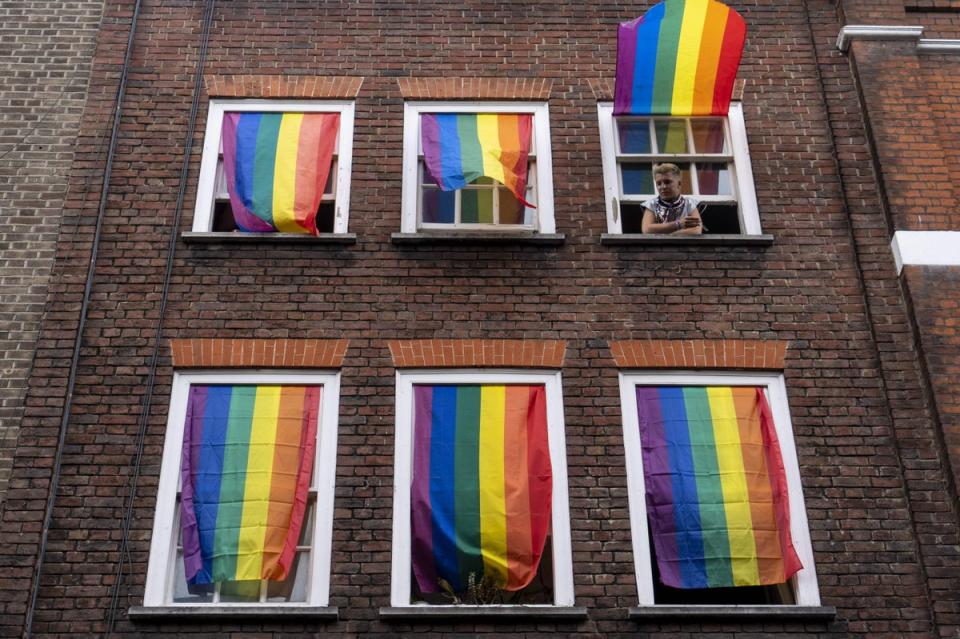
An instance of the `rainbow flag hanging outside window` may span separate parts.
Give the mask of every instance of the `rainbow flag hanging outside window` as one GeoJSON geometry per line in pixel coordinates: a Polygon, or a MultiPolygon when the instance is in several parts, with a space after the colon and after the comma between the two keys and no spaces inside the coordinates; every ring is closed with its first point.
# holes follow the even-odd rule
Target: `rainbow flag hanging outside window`
{"type": "Polygon", "coordinates": [[[544,386],[452,385],[414,386],[414,452],[412,490],[412,568],[421,592],[440,592],[439,579],[445,580],[455,592],[464,592],[471,572],[478,583],[489,577],[501,590],[516,591],[528,585],[537,573],[551,521],[552,477],[547,431],[545,392],[544,386]]]}
{"type": "Polygon", "coordinates": [[[686,589],[777,584],[785,582],[802,567],[792,543],[786,477],[772,417],[763,389],[750,387],[636,387],[636,393],[642,445],[647,510],[661,581],[667,586],[686,589]]]}
{"type": "Polygon", "coordinates": [[[740,62],[746,34],[746,23],[737,12],[715,0],[666,0],[650,8],[643,16],[619,25],[614,110],[614,114],[657,115],[727,115],[735,79],[740,62]]]}
{"type": "Polygon", "coordinates": [[[321,386],[194,385],[190,389],[184,435],[181,469],[181,524],[186,578],[189,584],[207,584],[220,581],[285,580],[291,567],[305,514],[315,449],[321,386]]]}
{"type": "Polygon", "coordinates": [[[459,190],[481,177],[488,177],[508,187],[515,197],[526,206],[535,208],[525,200],[529,150],[531,141],[532,115],[496,113],[488,114],[467,113],[421,114],[421,144],[427,173],[443,191],[459,190]]]}
{"type": "Polygon", "coordinates": [[[240,229],[249,232],[317,233],[316,215],[329,174],[339,126],[339,113],[319,113],[231,112],[224,115],[222,138],[224,168],[228,192],[235,221],[240,229]]]}

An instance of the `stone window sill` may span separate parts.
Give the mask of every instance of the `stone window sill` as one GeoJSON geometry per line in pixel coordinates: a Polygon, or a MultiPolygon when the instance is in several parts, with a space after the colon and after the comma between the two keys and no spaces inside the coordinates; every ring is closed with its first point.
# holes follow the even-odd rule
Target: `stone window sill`
{"type": "Polygon", "coordinates": [[[763,621],[768,620],[776,620],[791,621],[796,620],[830,622],[836,617],[836,608],[828,606],[792,606],[786,605],[778,606],[756,605],[700,605],[696,606],[680,605],[655,605],[629,608],[629,619],[645,621],[696,619],[747,620],[763,621]]]}
{"type": "Polygon", "coordinates": [[[769,234],[753,235],[730,235],[724,234],[685,236],[645,234],[601,234],[601,244],[613,245],[696,246],[768,246],[773,244],[775,238],[769,234]]]}
{"type": "Polygon", "coordinates": [[[305,234],[285,233],[255,233],[233,232],[191,232],[181,233],[185,242],[196,244],[257,243],[310,244],[323,244],[344,245],[355,244],[357,240],[356,233],[323,233],[317,236],[305,234]]]}
{"type": "Polygon", "coordinates": [[[541,234],[530,232],[501,232],[479,231],[435,231],[431,230],[417,233],[393,233],[390,238],[394,244],[401,245],[430,244],[464,244],[487,245],[517,244],[526,245],[557,246],[564,244],[565,238],[564,234],[541,234]]]}
{"type": "Polygon", "coordinates": [[[388,621],[454,620],[468,618],[474,619],[515,621],[524,619],[537,620],[549,619],[578,621],[587,618],[587,611],[586,607],[564,606],[533,606],[511,605],[499,606],[453,605],[444,606],[428,605],[415,605],[396,607],[382,607],[379,612],[380,620],[388,621]]]}
{"type": "Polygon", "coordinates": [[[181,619],[190,621],[203,620],[253,619],[290,620],[338,621],[338,607],[275,605],[264,604],[262,605],[182,606],[172,605],[168,606],[132,607],[128,610],[128,617],[133,621],[175,621],[181,619]]]}

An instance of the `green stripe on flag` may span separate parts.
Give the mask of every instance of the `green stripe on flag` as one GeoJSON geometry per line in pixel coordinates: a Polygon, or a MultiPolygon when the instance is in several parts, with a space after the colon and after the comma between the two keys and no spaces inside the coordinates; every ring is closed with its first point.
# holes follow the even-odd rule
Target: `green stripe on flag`
{"type": "Polygon", "coordinates": [[[704,553],[704,557],[709,587],[724,587],[733,586],[729,540],[724,502],[708,395],[705,387],[684,387],[683,393],[696,479],[704,553]]]}
{"type": "Polygon", "coordinates": [[[479,480],[479,446],[481,391],[480,386],[460,386],[457,391],[455,451],[455,523],[458,558],[462,583],[466,584],[469,573],[475,573],[479,582],[483,574],[483,563],[481,551],[481,534],[479,480]]]}
{"type": "Polygon", "coordinates": [[[225,444],[222,476],[213,555],[213,581],[233,580],[236,574],[236,560],[242,517],[250,437],[256,393],[256,386],[234,386],[232,391],[225,444]]]}

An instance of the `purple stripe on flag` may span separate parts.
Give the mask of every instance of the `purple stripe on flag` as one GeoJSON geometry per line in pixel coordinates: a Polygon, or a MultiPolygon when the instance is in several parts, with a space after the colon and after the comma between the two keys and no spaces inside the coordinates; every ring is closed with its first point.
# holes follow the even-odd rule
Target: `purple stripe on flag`
{"type": "Polygon", "coordinates": [[[411,552],[413,569],[417,582],[424,592],[437,592],[439,588],[433,552],[433,531],[430,495],[431,435],[432,421],[432,387],[414,385],[414,443],[413,476],[416,480],[411,489],[411,506],[412,529],[411,552]]]}
{"type": "MultiPolygon", "coordinates": [[[[440,179],[443,174],[441,163],[441,147],[440,132],[436,114],[422,114],[421,119],[421,136],[426,173],[428,177],[435,179],[440,179]]],[[[442,187],[445,185],[437,183],[442,187]]]]}
{"type": "Polygon", "coordinates": [[[237,131],[242,113],[224,113],[221,142],[223,149],[223,166],[228,187],[228,193],[234,218],[240,229],[249,232],[271,232],[276,231],[272,225],[259,218],[247,209],[236,186],[237,140],[237,131]]]}
{"type": "Polygon", "coordinates": [[[200,545],[199,533],[194,505],[194,483],[192,479],[193,470],[197,463],[193,453],[200,450],[200,444],[202,437],[202,417],[206,411],[207,386],[191,387],[188,399],[181,459],[181,524],[185,571],[185,575],[194,575],[203,568],[203,562],[200,545]]]}
{"type": "Polygon", "coordinates": [[[615,91],[614,114],[630,113],[633,97],[633,80],[635,64],[635,53],[637,45],[636,41],[638,30],[635,23],[643,18],[638,18],[627,23],[620,24],[618,28],[616,77],[615,78],[615,91]]]}
{"type": "Polygon", "coordinates": [[[657,495],[673,497],[672,475],[659,394],[656,387],[637,387],[636,391],[638,413],[642,443],[642,455],[646,488],[647,511],[653,533],[653,541],[663,582],[672,584],[681,582],[679,569],[675,514],[673,500],[669,499],[663,503],[653,501],[657,495]]]}

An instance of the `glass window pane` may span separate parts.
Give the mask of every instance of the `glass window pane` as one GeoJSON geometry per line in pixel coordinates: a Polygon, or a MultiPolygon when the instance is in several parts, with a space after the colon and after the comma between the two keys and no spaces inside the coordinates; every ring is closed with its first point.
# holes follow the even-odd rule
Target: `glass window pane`
{"type": "Polygon", "coordinates": [[[221,602],[259,602],[261,583],[258,579],[253,581],[225,581],[220,583],[220,598],[221,602]]]}
{"type": "Polygon", "coordinates": [[[725,152],[724,128],[723,121],[718,119],[693,119],[691,125],[695,153],[712,153],[721,154],[725,152]]]}
{"type": "Polygon", "coordinates": [[[461,223],[493,223],[493,189],[484,189],[480,190],[461,190],[461,223]]]}
{"type": "Polygon", "coordinates": [[[328,195],[332,195],[334,192],[334,185],[336,177],[337,169],[337,161],[333,159],[326,183],[324,187],[323,194],[328,195]]]}
{"type": "Polygon", "coordinates": [[[510,190],[503,188],[498,190],[500,224],[524,224],[525,208],[510,190]]]}
{"type": "Polygon", "coordinates": [[[620,165],[622,177],[623,194],[654,194],[655,192],[652,171],[653,164],[649,163],[623,163],[620,165]]]}
{"type": "Polygon", "coordinates": [[[642,233],[642,220],[645,208],[640,204],[620,202],[620,214],[621,218],[622,232],[626,234],[635,233],[642,233]]]}
{"type": "Polygon", "coordinates": [[[335,215],[335,203],[332,201],[320,202],[316,219],[316,224],[319,232],[332,233],[334,229],[335,215]]]}
{"type": "Polygon", "coordinates": [[[201,603],[212,602],[213,598],[214,584],[194,585],[190,585],[186,582],[182,550],[176,553],[175,566],[175,573],[173,577],[173,586],[172,601],[175,603],[201,603]]]}
{"type": "Polygon", "coordinates": [[[422,195],[422,219],[423,223],[438,223],[453,224],[455,220],[456,191],[443,191],[424,187],[422,195]]]}
{"type": "Polygon", "coordinates": [[[307,507],[303,524],[301,528],[301,533],[298,541],[298,545],[303,546],[310,546],[312,542],[314,521],[315,506],[316,502],[312,500],[307,505],[307,507]]]}
{"type": "Polygon", "coordinates": [[[682,119],[671,119],[667,120],[659,120],[655,121],[655,127],[658,150],[660,154],[684,154],[688,152],[688,148],[686,130],[686,121],[682,119]]]}
{"type": "Polygon", "coordinates": [[[732,191],[729,167],[726,163],[698,163],[696,167],[699,186],[699,194],[704,195],[731,195],[732,191]]]}
{"type": "Polygon", "coordinates": [[[617,120],[618,134],[621,153],[627,153],[646,154],[652,152],[649,125],[649,120],[617,120]]]}
{"type": "Polygon", "coordinates": [[[214,191],[215,198],[225,199],[229,197],[223,159],[221,155],[218,159],[216,171],[214,191]]]}
{"type": "Polygon", "coordinates": [[[267,602],[306,602],[306,587],[307,583],[309,552],[299,552],[296,556],[287,579],[281,582],[275,581],[269,581],[267,585],[267,602]]]}
{"type": "Polygon", "coordinates": [[[420,162],[419,170],[423,185],[427,185],[436,187],[438,184],[432,177],[426,169],[422,160],[420,162]]]}

